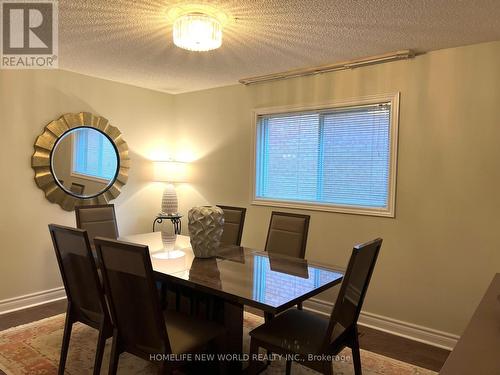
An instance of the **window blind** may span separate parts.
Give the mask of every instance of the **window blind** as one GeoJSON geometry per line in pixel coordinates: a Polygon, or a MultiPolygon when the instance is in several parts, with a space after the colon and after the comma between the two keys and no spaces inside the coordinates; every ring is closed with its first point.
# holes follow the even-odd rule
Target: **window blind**
{"type": "Polygon", "coordinates": [[[75,134],[73,162],[73,172],[92,177],[110,180],[114,177],[117,166],[117,158],[115,150],[110,141],[102,134],[95,130],[82,128],[78,130],[75,134]]]}
{"type": "Polygon", "coordinates": [[[259,116],[257,124],[256,177],[256,199],[306,202],[331,205],[375,208],[384,209],[388,207],[391,151],[390,133],[391,115],[391,104],[383,104],[341,109],[259,116]]]}

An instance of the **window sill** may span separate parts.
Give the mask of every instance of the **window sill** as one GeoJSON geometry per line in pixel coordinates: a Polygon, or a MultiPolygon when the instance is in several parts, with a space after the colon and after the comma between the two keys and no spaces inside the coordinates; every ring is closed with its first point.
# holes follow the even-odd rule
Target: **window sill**
{"type": "Polygon", "coordinates": [[[353,207],[318,204],[311,202],[298,202],[274,200],[256,199],[254,198],[251,203],[253,205],[275,207],[292,208],[297,209],[321,211],[330,212],[371,216],[395,218],[394,209],[383,210],[366,207],[353,208],[353,207]]]}
{"type": "Polygon", "coordinates": [[[103,184],[107,184],[112,180],[93,176],[82,174],[75,172],[71,172],[70,174],[72,178],[73,177],[77,178],[91,181],[103,184]]]}

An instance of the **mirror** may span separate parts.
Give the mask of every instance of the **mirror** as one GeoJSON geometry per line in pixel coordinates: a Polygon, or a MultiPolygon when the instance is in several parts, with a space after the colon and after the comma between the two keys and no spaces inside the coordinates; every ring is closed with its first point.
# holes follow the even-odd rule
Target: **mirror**
{"type": "Polygon", "coordinates": [[[52,151],[51,162],[51,171],[58,185],[67,193],[80,198],[87,198],[94,197],[104,192],[111,186],[115,179],[118,171],[118,153],[112,141],[103,133],[97,129],[89,127],[74,128],[58,139],[52,151]]]}
{"type": "Polygon", "coordinates": [[[34,152],[32,156],[32,167],[35,172],[35,181],[38,187],[43,190],[47,199],[51,202],[59,204],[64,210],[71,211],[78,205],[90,205],[105,204],[117,197],[127,183],[130,164],[127,144],[124,140],[119,129],[111,125],[106,118],[86,112],[66,114],[46,125],[42,133],[37,138],[34,145],[34,152]]]}

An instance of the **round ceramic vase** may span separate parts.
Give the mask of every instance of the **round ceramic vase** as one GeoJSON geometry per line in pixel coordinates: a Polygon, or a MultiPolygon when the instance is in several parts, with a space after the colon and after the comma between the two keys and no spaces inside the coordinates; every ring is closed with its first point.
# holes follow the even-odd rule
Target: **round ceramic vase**
{"type": "Polygon", "coordinates": [[[193,207],[188,213],[188,227],[191,244],[195,257],[202,258],[208,258],[215,257],[218,248],[219,248],[224,226],[224,215],[222,209],[216,206],[201,206],[199,207],[193,207]]]}

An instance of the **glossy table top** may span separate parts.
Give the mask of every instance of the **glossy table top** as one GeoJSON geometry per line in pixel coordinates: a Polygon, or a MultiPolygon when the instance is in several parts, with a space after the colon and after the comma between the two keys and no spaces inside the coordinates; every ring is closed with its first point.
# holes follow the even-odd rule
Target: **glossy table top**
{"type": "Polygon", "coordinates": [[[234,302],[252,306],[274,313],[280,312],[341,282],[343,275],[342,270],[311,263],[305,260],[279,255],[242,247],[233,246],[221,247],[216,258],[206,259],[195,258],[187,236],[169,234],[162,232],[147,233],[120,237],[120,240],[149,246],[152,264],[157,278],[181,284],[213,294],[234,302]]]}

